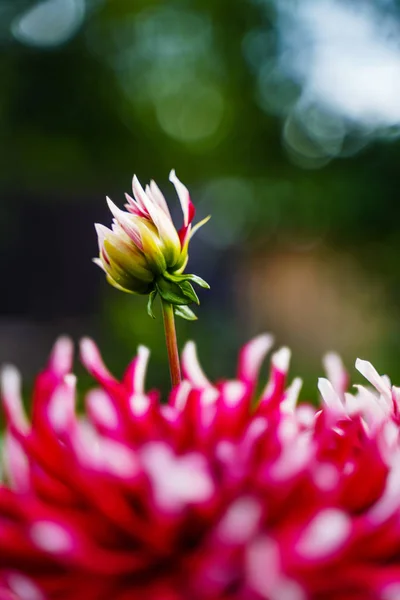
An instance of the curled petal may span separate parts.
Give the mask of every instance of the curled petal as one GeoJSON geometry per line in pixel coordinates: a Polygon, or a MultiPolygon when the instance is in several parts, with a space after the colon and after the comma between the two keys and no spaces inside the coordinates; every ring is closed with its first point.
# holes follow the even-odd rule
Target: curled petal
{"type": "Polygon", "coordinates": [[[272,347],[274,341],[273,336],[266,334],[257,337],[243,347],[240,353],[238,371],[237,376],[240,380],[251,383],[256,383],[261,365],[266,355],[272,347]]]}
{"type": "Polygon", "coordinates": [[[187,228],[191,223],[195,215],[195,208],[193,204],[190,199],[189,191],[184,184],[180,181],[176,175],[175,170],[171,170],[169,177],[169,179],[173,184],[175,188],[181,204],[184,220],[184,226],[187,228]]]}
{"type": "Polygon", "coordinates": [[[188,341],[185,346],[182,353],[182,368],[184,375],[195,388],[204,388],[213,387],[212,385],[205,375],[203,370],[200,365],[197,354],[196,346],[193,341],[188,341]]]}
{"type": "Polygon", "coordinates": [[[132,393],[140,395],[145,393],[145,380],[148,362],[150,355],[150,350],[144,346],[139,346],[137,355],[128,368],[124,376],[123,382],[128,388],[131,394],[132,393]]]}
{"type": "Polygon", "coordinates": [[[101,354],[93,340],[89,338],[82,338],[80,345],[80,354],[82,362],[88,371],[92,375],[101,382],[114,382],[116,381],[106,367],[101,357],[101,354]]]}

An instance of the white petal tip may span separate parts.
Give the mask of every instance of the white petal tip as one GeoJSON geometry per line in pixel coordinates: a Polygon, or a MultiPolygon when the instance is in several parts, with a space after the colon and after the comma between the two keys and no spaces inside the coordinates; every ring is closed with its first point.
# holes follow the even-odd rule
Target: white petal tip
{"type": "Polygon", "coordinates": [[[340,413],[344,413],[344,408],[339,396],[328,379],[324,378],[318,378],[318,388],[321,395],[325,404],[331,409],[336,411],[340,413]]]}
{"type": "Polygon", "coordinates": [[[291,355],[290,349],[286,347],[283,347],[272,355],[272,362],[275,368],[284,373],[288,371],[291,355]]]}
{"type": "Polygon", "coordinates": [[[55,372],[61,375],[67,373],[71,368],[73,359],[74,345],[72,339],[67,336],[62,336],[57,339],[55,344],[54,344],[50,359],[50,368],[54,369],[55,372]]]}
{"type": "Polygon", "coordinates": [[[90,363],[97,359],[97,348],[94,342],[91,338],[85,337],[81,339],[79,346],[80,346],[80,351],[82,362],[86,363],[90,363]]]}
{"type": "Polygon", "coordinates": [[[249,347],[260,352],[268,352],[274,343],[274,337],[270,334],[260,334],[249,342],[249,347]]]}
{"type": "Polygon", "coordinates": [[[182,366],[186,377],[192,385],[198,388],[207,388],[212,386],[204,373],[198,360],[196,344],[192,341],[187,341],[182,352],[182,366]]]}
{"type": "Polygon", "coordinates": [[[137,351],[138,355],[142,357],[144,360],[144,358],[148,358],[150,355],[150,350],[147,346],[141,345],[139,345],[137,351]]]}
{"type": "Polygon", "coordinates": [[[337,369],[342,368],[343,368],[343,362],[340,356],[340,355],[335,352],[329,352],[324,355],[323,360],[323,364],[325,369],[327,370],[331,368],[337,369]]]}
{"type": "Polygon", "coordinates": [[[322,377],[318,378],[318,388],[320,391],[328,389],[333,389],[331,384],[328,379],[324,378],[325,377],[322,377]]]}
{"type": "Polygon", "coordinates": [[[92,261],[95,265],[102,269],[105,273],[106,271],[102,262],[101,259],[96,257],[97,258],[93,258],[92,261]]]}
{"type": "Polygon", "coordinates": [[[20,394],[21,381],[21,377],[20,373],[17,368],[13,365],[9,364],[5,364],[1,369],[0,374],[0,381],[1,391],[3,395],[8,397],[12,397],[20,394]]]}
{"type": "Polygon", "coordinates": [[[97,236],[98,236],[99,244],[102,244],[104,240],[111,231],[111,230],[102,224],[96,223],[94,224],[97,236]]]}
{"type": "Polygon", "coordinates": [[[367,361],[359,358],[357,358],[355,364],[356,369],[360,372],[363,372],[361,371],[372,364],[367,361]]]}
{"type": "Polygon", "coordinates": [[[120,210],[112,200],[108,197],[106,199],[109,209],[115,218],[117,218],[117,215],[121,212],[120,210]]]}

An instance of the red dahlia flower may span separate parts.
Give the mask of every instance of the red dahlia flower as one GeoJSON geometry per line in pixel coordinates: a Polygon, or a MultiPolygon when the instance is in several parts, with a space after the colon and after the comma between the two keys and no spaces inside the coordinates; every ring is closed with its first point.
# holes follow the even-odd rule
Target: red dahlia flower
{"type": "Polygon", "coordinates": [[[374,388],[358,387],[356,395],[346,393],[347,377],[337,357],[329,356],[326,365],[330,380],[320,379],[321,408],[296,403],[301,382],[297,379],[287,388],[286,379],[290,354],[285,348],[272,355],[270,379],[261,396],[256,395],[259,367],[272,342],[269,336],[258,337],[241,351],[237,379],[211,384],[197,362],[195,347],[189,343],[183,353],[184,381],[172,392],[167,404],[160,404],[157,392],[146,392],[144,383],[148,351],[141,347],[120,383],[108,372],[93,341],[84,340],[81,347],[82,362],[100,385],[87,394],[85,416],[75,414],[75,377],[71,375],[72,345],[64,338],[57,343],[47,367],[39,376],[34,389],[31,421],[26,419],[20,397],[18,372],[10,366],[3,371],[3,400],[7,423],[2,454],[3,482],[0,486],[0,600],[131,600],[139,597],[148,600],[398,600],[400,596],[400,493],[399,390],[362,360],[356,365],[374,388]]]}

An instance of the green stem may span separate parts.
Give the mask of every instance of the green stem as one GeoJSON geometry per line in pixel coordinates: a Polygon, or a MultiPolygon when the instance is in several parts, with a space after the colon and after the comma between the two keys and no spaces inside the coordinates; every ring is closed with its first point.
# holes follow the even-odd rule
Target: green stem
{"type": "Polygon", "coordinates": [[[173,305],[162,299],[162,307],[166,342],[172,387],[177,386],[181,381],[181,375],[178,349],[173,305]]]}

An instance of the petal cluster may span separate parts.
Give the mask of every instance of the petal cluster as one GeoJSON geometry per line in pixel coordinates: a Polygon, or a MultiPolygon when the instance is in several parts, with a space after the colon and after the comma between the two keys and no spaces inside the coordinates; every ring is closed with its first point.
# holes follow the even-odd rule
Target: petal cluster
{"type": "Polygon", "coordinates": [[[258,376],[264,357],[273,344],[270,336],[259,336],[241,350],[236,379],[211,383],[199,365],[194,344],[186,344],[182,358],[185,379],[162,404],[157,391],[145,389],[145,375],[149,352],[142,346],[120,382],[109,373],[95,344],[88,338],[81,343],[81,360],[98,385],[86,395],[84,413],[76,410],[75,376],[71,374],[72,344],[68,339],[58,340],[47,366],[35,382],[30,419],[26,416],[20,396],[20,374],[11,366],[2,371],[2,398],[7,422],[2,451],[3,481],[0,485],[0,600],[125,600],[144,597],[149,600],[397,600],[400,596],[400,467],[399,412],[400,391],[365,361],[356,361],[359,370],[369,382],[351,394],[347,391],[348,377],[337,355],[326,357],[327,378],[319,380],[320,406],[297,402],[301,380],[287,381],[290,353],[286,347],[272,354],[269,379],[263,389],[258,376]]]}
{"type": "MultiPolygon", "coordinates": [[[[107,202],[113,217],[112,229],[96,223],[99,248],[99,258],[93,259],[105,272],[109,283],[120,290],[131,293],[150,295],[152,303],[157,292],[167,301],[177,306],[185,306],[198,300],[190,282],[191,280],[204,287],[209,287],[202,279],[193,275],[182,275],[188,261],[188,247],[191,236],[209,219],[204,220],[192,227],[195,211],[187,189],[176,176],[175,171],[171,171],[170,180],[174,185],[179,198],[183,214],[183,225],[178,232],[174,224],[166,200],[154,180],[144,189],[135,175],[132,182],[133,198],[126,193],[126,211],[121,210],[107,197],[107,202]]],[[[188,309],[182,311],[190,316],[188,309]]],[[[151,304],[149,310],[151,315],[151,304]]]]}

